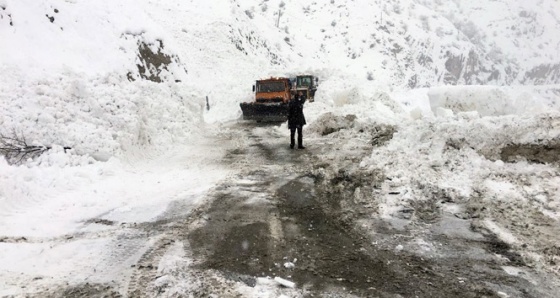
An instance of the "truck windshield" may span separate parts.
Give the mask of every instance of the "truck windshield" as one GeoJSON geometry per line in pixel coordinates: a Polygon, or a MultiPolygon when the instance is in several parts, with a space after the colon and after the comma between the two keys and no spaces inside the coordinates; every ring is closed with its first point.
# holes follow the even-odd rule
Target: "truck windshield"
{"type": "Polygon", "coordinates": [[[312,83],[311,77],[298,77],[298,80],[297,85],[300,86],[311,86],[311,81],[312,83]]]}
{"type": "Polygon", "coordinates": [[[284,82],[259,82],[261,83],[257,83],[257,92],[281,92],[285,90],[285,87],[284,82]]]}

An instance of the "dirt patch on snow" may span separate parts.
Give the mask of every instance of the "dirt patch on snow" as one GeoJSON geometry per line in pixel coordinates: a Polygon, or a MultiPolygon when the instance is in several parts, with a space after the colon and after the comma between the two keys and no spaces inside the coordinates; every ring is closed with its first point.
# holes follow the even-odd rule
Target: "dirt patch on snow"
{"type": "Polygon", "coordinates": [[[366,134],[366,138],[370,138],[371,145],[376,146],[380,146],[392,139],[394,134],[396,131],[396,127],[394,126],[382,124],[374,125],[366,125],[359,122],[356,116],[351,114],[343,116],[338,116],[331,113],[325,113],[310,125],[309,130],[322,136],[339,137],[344,139],[344,133],[349,134],[357,134],[361,138],[366,134]]]}
{"type": "Polygon", "coordinates": [[[530,162],[539,163],[558,163],[560,160],[560,142],[556,141],[545,144],[511,144],[503,148],[501,152],[501,160],[508,162],[515,162],[524,159],[530,162]]]}
{"type": "Polygon", "coordinates": [[[86,283],[84,284],[70,287],[56,291],[52,291],[48,293],[40,293],[33,297],[55,298],[59,297],[78,298],[119,298],[123,297],[120,293],[116,292],[110,285],[94,284],[86,283]]]}
{"type": "MultiPolygon", "coordinates": [[[[149,42],[142,40],[141,35],[133,35],[132,38],[137,39],[138,49],[136,62],[137,72],[130,72],[126,75],[129,81],[133,81],[137,79],[142,79],[160,83],[166,81],[170,81],[180,82],[179,77],[182,75],[177,72],[180,72],[186,74],[187,70],[181,63],[177,55],[172,54],[167,51],[162,40],[155,40],[155,42],[149,42]]],[[[129,35],[124,35],[124,38],[129,38],[129,35]]]]}

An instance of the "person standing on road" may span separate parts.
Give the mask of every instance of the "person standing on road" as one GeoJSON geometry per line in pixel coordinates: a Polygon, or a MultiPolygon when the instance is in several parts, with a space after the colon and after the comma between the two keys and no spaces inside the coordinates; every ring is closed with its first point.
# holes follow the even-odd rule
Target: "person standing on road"
{"type": "Polygon", "coordinates": [[[288,110],[288,127],[290,130],[290,148],[294,150],[295,144],[295,135],[296,129],[298,134],[298,149],[306,149],[303,145],[303,141],[302,128],[306,123],[305,118],[303,112],[303,106],[305,102],[306,98],[300,90],[297,95],[292,98],[289,103],[288,110]]]}

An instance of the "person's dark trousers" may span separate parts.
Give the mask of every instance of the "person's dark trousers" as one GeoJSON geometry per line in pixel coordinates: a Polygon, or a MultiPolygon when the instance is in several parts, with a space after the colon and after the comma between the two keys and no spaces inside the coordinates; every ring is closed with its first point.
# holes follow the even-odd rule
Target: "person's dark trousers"
{"type": "Polygon", "coordinates": [[[298,140],[298,148],[302,148],[303,147],[303,143],[302,128],[301,126],[296,126],[298,127],[290,128],[290,139],[291,143],[289,147],[294,148],[295,144],[295,136],[296,130],[297,128],[298,140]]]}

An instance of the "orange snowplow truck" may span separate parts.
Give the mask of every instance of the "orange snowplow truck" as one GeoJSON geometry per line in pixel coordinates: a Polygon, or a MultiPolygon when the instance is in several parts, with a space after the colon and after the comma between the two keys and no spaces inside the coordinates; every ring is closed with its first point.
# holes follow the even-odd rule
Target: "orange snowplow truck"
{"type": "Polygon", "coordinates": [[[289,78],[280,77],[278,78],[272,78],[261,80],[257,80],[255,85],[253,85],[253,91],[255,94],[255,101],[242,103],[240,104],[242,111],[244,120],[251,120],[273,122],[282,122],[287,120],[288,108],[288,103],[291,97],[291,83],[289,78]]]}

